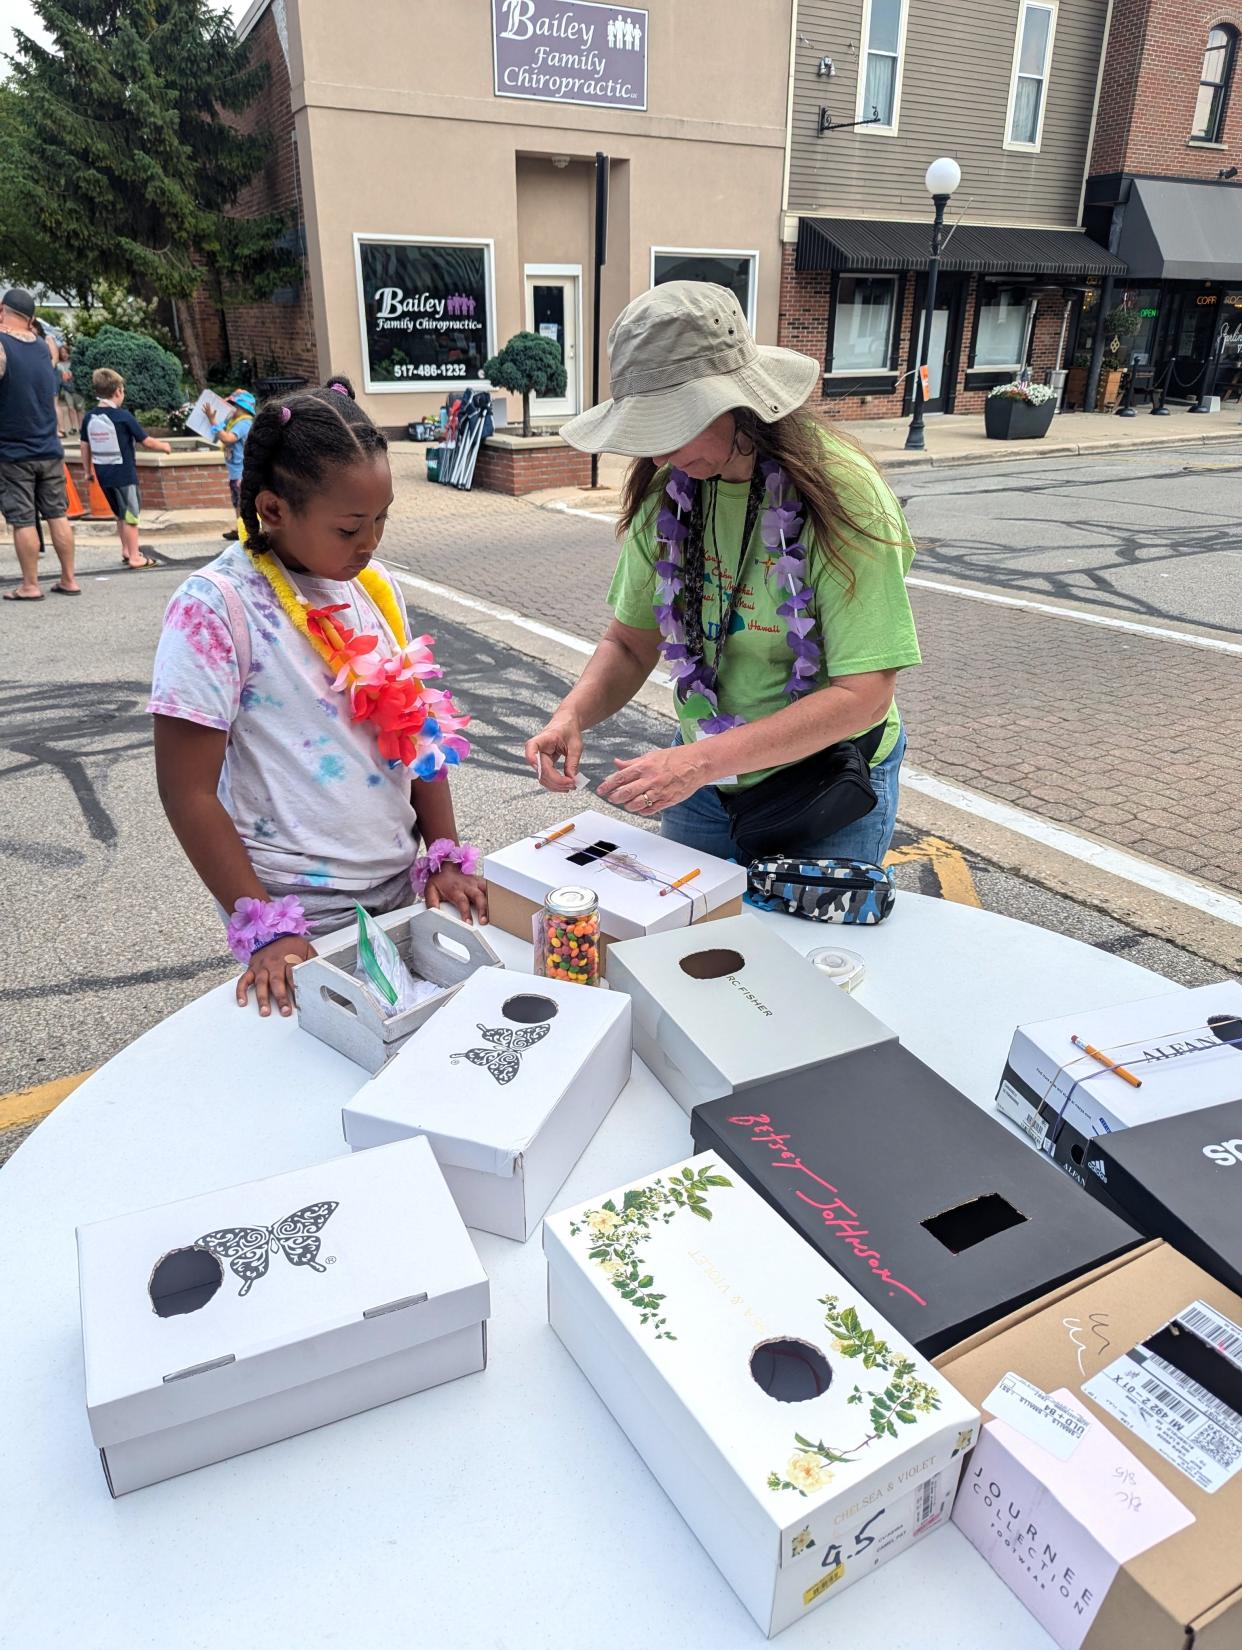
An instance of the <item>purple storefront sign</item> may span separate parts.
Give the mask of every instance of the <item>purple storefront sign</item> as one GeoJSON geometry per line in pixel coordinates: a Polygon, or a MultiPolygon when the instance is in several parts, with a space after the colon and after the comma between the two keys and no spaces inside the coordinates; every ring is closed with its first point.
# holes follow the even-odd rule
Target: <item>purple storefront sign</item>
{"type": "Polygon", "coordinates": [[[496,96],[643,110],[647,107],[647,11],[576,0],[493,0],[494,82],[496,96]]]}

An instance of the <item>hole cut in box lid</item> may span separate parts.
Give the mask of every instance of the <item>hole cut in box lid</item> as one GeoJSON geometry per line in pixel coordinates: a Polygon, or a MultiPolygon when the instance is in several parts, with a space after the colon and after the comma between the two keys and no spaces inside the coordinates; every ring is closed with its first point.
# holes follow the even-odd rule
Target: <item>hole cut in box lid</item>
{"type": "Polygon", "coordinates": [[[954,1254],[962,1253],[989,1238],[1026,1222],[1027,1218],[998,1193],[987,1193],[959,1204],[925,1220],[921,1223],[928,1232],[954,1254]]]}

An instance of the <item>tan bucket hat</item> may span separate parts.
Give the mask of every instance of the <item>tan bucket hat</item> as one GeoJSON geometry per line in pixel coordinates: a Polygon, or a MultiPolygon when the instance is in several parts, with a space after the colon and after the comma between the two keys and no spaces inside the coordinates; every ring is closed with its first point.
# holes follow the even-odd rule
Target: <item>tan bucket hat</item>
{"type": "Polygon", "coordinates": [[[822,370],[818,361],[795,351],[755,344],[735,293],[721,286],[697,281],[675,281],[660,285],[634,299],[616,319],[607,338],[613,397],[562,425],[559,434],[579,450],[648,458],[677,450],[723,413],[746,406],[765,422],[773,422],[803,405],[822,370]]]}

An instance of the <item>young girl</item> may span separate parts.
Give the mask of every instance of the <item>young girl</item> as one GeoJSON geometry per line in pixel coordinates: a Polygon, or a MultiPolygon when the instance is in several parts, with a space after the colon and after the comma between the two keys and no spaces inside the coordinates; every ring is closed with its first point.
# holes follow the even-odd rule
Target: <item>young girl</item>
{"type": "Polygon", "coordinates": [[[466,922],[487,920],[477,849],[459,843],[446,773],[469,751],[452,698],[427,680],[438,676],[425,637],[412,638],[401,592],[374,557],[393,498],[386,439],[348,394],[324,387],[268,404],[257,416],[247,442],[240,496],[242,540],[181,585],[169,605],[155,663],[152,696],[158,785],[168,818],[192,865],[227,914],[229,946],[243,966],[236,999],[243,1006],[253,985],[260,1013],[292,1011],[291,965],[314,954],[309,938],[347,924],[356,901],[373,914],[395,910],[422,892],[429,906],[452,905],[466,922]],[[416,858],[420,838],[430,848],[416,858]]]}

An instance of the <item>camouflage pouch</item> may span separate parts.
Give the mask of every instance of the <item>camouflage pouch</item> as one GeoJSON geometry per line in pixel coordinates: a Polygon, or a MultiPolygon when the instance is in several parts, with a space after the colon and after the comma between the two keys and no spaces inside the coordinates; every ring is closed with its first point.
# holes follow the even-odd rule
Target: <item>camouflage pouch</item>
{"type": "Polygon", "coordinates": [[[773,857],[754,860],[748,868],[747,903],[758,908],[827,923],[875,925],[891,912],[896,892],[890,872],[876,864],[845,859],[801,859],[794,857],[773,857]]]}

